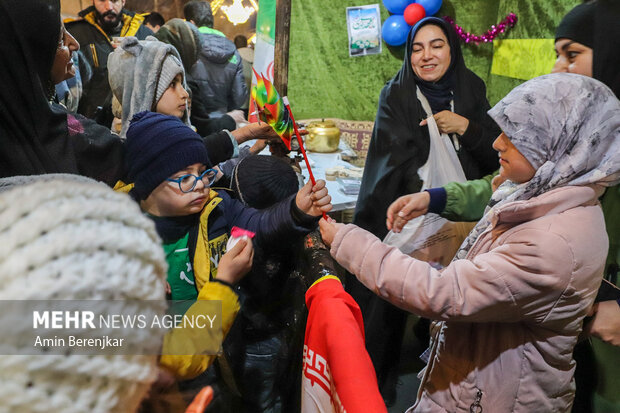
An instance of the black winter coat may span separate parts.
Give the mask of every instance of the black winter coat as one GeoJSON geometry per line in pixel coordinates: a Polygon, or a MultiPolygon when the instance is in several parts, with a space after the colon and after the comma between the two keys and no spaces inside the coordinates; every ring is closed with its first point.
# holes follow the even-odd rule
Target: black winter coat
{"type": "Polygon", "coordinates": [[[232,110],[240,109],[249,101],[249,94],[243,74],[243,66],[241,58],[233,43],[217,31],[202,26],[200,30],[202,43],[197,62],[192,68],[188,77],[188,83],[193,92],[192,105],[192,114],[200,118],[219,117],[232,110]]]}

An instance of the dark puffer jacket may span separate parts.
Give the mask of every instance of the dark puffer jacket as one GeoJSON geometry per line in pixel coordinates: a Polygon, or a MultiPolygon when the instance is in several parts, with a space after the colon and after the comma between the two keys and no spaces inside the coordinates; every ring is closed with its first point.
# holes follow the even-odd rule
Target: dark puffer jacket
{"type": "Polygon", "coordinates": [[[204,118],[221,116],[229,111],[242,108],[249,98],[248,90],[244,80],[242,60],[233,43],[229,40],[219,31],[205,27],[199,28],[202,43],[198,61],[192,68],[190,72],[192,80],[190,84],[193,93],[192,106],[193,114],[204,118]]]}

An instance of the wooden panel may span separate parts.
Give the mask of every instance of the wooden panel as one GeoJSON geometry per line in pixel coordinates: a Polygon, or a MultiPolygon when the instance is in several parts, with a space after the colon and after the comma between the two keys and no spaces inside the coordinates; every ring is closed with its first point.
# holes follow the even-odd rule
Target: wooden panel
{"type": "Polygon", "coordinates": [[[288,72],[289,50],[291,0],[277,0],[276,11],[275,49],[274,50],[274,85],[282,97],[288,94],[288,72]]]}

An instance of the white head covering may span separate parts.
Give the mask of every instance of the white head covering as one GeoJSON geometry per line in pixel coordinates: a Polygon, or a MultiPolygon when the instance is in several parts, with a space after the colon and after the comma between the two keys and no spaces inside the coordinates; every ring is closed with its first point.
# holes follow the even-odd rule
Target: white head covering
{"type": "MultiPolygon", "coordinates": [[[[537,171],[532,179],[520,185],[507,181],[496,190],[489,205],[492,209],[509,202],[529,199],[562,186],[580,186],[594,184],[609,186],[617,184],[620,180],[620,102],[607,86],[595,79],[575,74],[562,73],[542,76],[531,80],[517,87],[491,109],[488,113],[537,171]]],[[[464,258],[476,239],[489,225],[492,212],[488,211],[462,244],[455,258],[464,258]]]]}
{"type": "MultiPolygon", "coordinates": [[[[0,300],[122,300],[131,303],[146,300],[163,301],[165,296],[165,280],[167,269],[164,253],[152,222],[141,213],[136,203],[124,194],[116,193],[103,184],[76,175],[44,175],[2,179],[0,183],[0,300]]],[[[74,350],[69,347],[66,354],[30,355],[0,355],[0,411],[69,413],[95,412],[134,413],[157,375],[157,355],[139,355],[148,341],[157,340],[148,330],[133,329],[125,334],[138,334],[140,344],[133,355],[87,355],[71,354],[74,350]]],[[[23,330],[16,326],[10,331],[2,331],[2,335],[19,336],[23,330]]]]}
{"type": "Polygon", "coordinates": [[[512,91],[488,112],[517,148],[538,171],[517,199],[527,199],[559,186],[597,184],[609,186],[620,181],[620,103],[611,90],[604,84],[592,78],[573,74],[563,73],[542,76],[527,82],[512,91]]]}

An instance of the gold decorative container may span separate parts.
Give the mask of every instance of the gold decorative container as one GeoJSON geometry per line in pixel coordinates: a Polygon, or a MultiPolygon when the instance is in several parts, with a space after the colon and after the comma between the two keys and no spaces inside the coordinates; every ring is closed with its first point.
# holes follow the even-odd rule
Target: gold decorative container
{"type": "Polygon", "coordinates": [[[340,131],[334,121],[322,119],[321,121],[311,121],[306,127],[309,133],[305,138],[306,150],[323,153],[333,152],[337,150],[339,146],[340,136],[340,131]]]}

